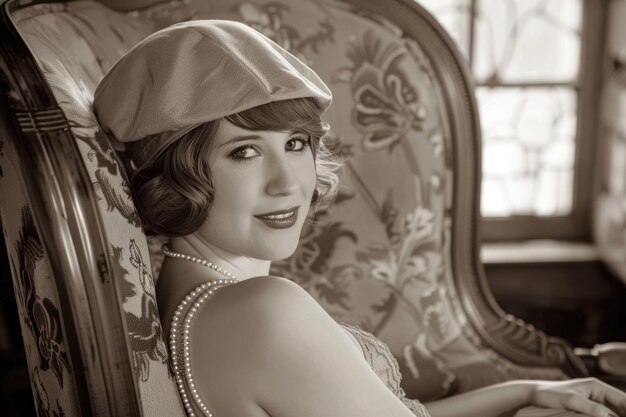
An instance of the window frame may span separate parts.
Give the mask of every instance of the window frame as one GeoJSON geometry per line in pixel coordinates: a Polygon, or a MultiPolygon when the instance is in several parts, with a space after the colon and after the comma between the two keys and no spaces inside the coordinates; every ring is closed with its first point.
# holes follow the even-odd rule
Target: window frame
{"type": "MultiPolygon", "coordinates": [[[[575,156],[573,182],[572,210],[568,215],[556,216],[515,215],[507,217],[482,217],[482,239],[487,242],[545,239],[591,241],[591,217],[594,197],[597,191],[597,174],[599,125],[600,93],[604,62],[604,50],[605,36],[604,29],[607,17],[608,2],[602,0],[583,0],[583,20],[581,30],[581,62],[578,83],[523,84],[527,86],[554,85],[574,86],[578,91],[577,98],[577,127],[575,141],[575,156]]],[[[469,51],[470,66],[473,58],[474,19],[470,22],[469,51]]],[[[470,17],[476,15],[476,0],[472,0],[470,17]]]]}

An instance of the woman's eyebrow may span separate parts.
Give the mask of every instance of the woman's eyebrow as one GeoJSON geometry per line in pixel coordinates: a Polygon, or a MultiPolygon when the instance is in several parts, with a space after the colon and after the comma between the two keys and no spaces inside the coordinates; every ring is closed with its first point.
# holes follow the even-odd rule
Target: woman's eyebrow
{"type": "Polygon", "coordinates": [[[237,135],[239,136],[234,136],[234,137],[219,145],[218,148],[220,148],[227,145],[239,142],[249,140],[258,140],[262,138],[258,135],[240,135],[242,136],[237,135]]]}

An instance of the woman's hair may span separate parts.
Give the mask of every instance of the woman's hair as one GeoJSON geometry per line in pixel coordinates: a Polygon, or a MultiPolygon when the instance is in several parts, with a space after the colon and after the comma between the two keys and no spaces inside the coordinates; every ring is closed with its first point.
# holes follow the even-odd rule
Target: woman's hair
{"type": "MultiPolygon", "coordinates": [[[[219,123],[219,119],[198,126],[136,167],[130,178],[131,193],[146,233],[163,235],[170,237],[187,235],[196,231],[207,218],[214,194],[208,157],[219,123]]],[[[311,213],[332,202],[336,194],[338,183],[336,172],[341,165],[322,141],[329,129],[328,125],[321,118],[320,111],[314,100],[309,98],[297,98],[264,104],[223,118],[238,127],[250,130],[298,131],[310,137],[313,156],[315,160],[317,181],[313,196],[311,213]]],[[[156,141],[146,137],[135,150],[142,154],[147,153],[145,147],[156,141]]]]}

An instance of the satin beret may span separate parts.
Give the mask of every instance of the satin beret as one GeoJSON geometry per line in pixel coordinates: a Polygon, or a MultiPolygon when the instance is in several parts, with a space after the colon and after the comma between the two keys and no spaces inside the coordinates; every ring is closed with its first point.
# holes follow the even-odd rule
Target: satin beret
{"type": "Polygon", "coordinates": [[[124,143],[136,141],[156,134],[161,145],[166,145],[203,123],[274,101],[308,97],[313,98],[323,113],[332,101],[331,92],[317,74],[301,61],[268,38],[245,24],[224,20],[194,20],[173,25],[149,36],[130,50],[114,65],[97,86],[94,97],[93,109],[101,127],[113,141],[124,143]]]}

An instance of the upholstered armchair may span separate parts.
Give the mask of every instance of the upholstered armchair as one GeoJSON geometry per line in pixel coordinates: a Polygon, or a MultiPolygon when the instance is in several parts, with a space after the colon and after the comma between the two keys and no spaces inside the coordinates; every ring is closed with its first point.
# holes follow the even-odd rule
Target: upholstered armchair
{"type": "Polygon", "coordinates": [[[159,248],[164,239],[145,237],[131,198],[122,164],[95,120],[90,106],[97,82],[124,52],[153,31],[178,21],[205,18],[244,20],[310,64],[330,86],[336,98],[326,118],[333,128],[329,141],[335,152],[345,160],[341,190],[334,207],[317,213],[318,223],[304,231],[299,249],[290,259],[273,265],[274,273],[291,278],[310,292],[339,321],[360,326],[388,342],[403,371],[403,386],[408,395],[426,401],[513,378],[563,378],[588,375],[587,367],[568,345],[503,312],[495,302],[486,283],[479,258],[480,129],[472,84],[466,65],[442,27],[422,8],[411,0],[172,1],[129,12],[115,11],[93,1],[55,2],[2,1],[0,65],[0,210],[38,416],[59,415],[184,416],[170,369],[153,290],[161,259],[159,248]]]}

